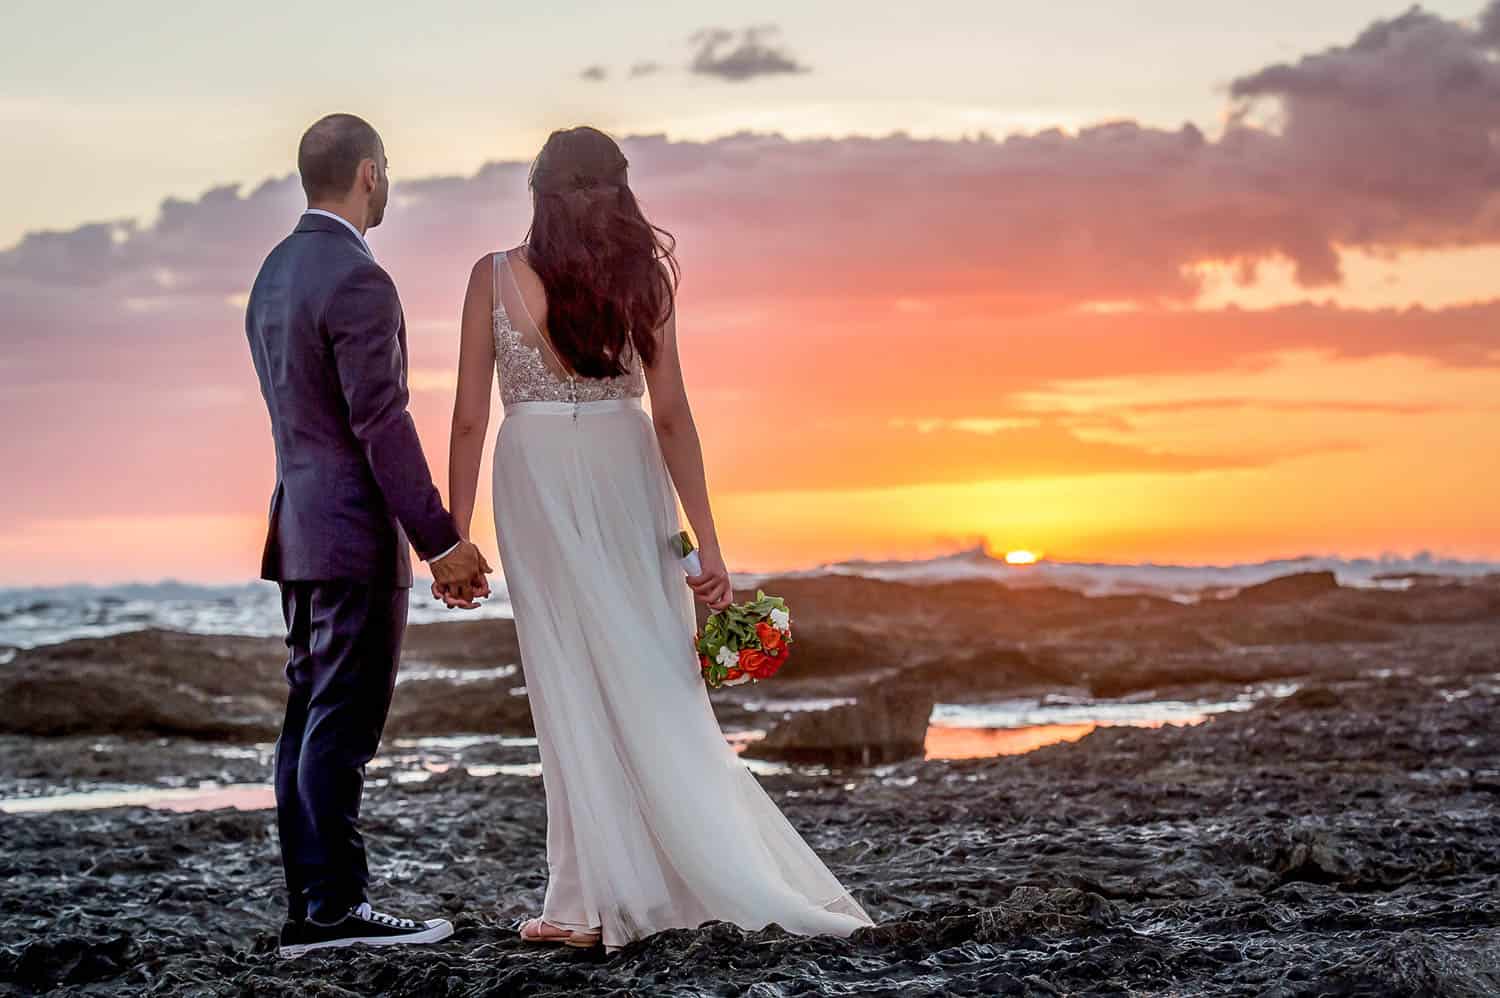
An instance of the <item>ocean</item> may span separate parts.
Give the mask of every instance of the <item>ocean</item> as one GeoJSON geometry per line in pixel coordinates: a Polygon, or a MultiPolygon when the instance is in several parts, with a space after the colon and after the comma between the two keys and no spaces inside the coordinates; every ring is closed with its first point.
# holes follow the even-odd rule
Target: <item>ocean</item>
{"type": "MultiPolygon", "coordinates": [[[[981,579],[1021,586],[1056,586],[1094,595],[1148,593],[1186,602],[1226,595],[1244,587],[1298,572],[1331,570],[1347,586],[1405,588],[1421,577],[1473,577],[1500,572],[1500,563],[1453,560],[1426,554],[1359,559],[1319,556],[1229,565],[1113,564],[1045,561],[1016,567],[977,548],[936,558],[911,561],[851,561],[774,574],[777,578],[842,574],[913,583],[934,583],[981,579]]],[[[0,589],[0,663],[12,656],[14,649],[151,628],[188,632],[277,637],[284,631],[276,585],[262,581],[216,586],[166,581],[115,585],[0,589]]],[[[412,590],[410,622],[421,623],[512,616],[502,578],[491,580],[496,595],[477,611],[451,611],[435,602],[422,582],[412,590]]],[[[745,573],[734,576],[737,586],[756,586],[772,576],[745,573]]]]}
{"type": "MultiPolygon", "coordinates": [[[[209,586],[173,581],[105,586],[74,586],[0,589],[0,648],[23,648],[85,637],[99,637],[141,629],[158,628],[194,633],[257,636],[281,636],[284,631],[278,587],[262,580],[238,585],[209,586]]],[[[411,589],[410,623],[482,617],[511,617],[511,608],[503,588],[493,583],[496,595],[477,611],[450,610],[433,600],[425,584],[411,589]]]]}

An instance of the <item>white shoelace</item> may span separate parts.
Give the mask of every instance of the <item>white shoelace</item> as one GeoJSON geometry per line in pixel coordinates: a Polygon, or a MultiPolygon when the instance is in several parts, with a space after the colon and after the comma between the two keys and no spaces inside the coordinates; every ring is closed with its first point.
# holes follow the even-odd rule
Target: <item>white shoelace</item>
{"type": "Polygon", "coordinates": [[[355,915],[363,919],[394,928],[407,929],[414,929],[419,926],[412,920],[388,915],[374,910],[368,902],[358,906],[355,910],[355,915]]]}

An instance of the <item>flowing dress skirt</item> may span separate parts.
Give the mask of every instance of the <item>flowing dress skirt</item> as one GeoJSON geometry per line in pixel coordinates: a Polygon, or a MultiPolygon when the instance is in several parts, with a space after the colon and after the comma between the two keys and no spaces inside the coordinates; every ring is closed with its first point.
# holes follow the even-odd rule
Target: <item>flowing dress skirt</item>
{"type": "Polygon", "coordinates": [[[669,542],[679,529],[676,503],[650,419],[634,398],[592,402],[518,402],[509,406],[497,440],[494,467],[495,516],[504,574],[514,610],[525,680],[538,738],[547,804],[548,885],[542,917],[557,926],[602,932],[604,943],[613,948],[663,929],[723,920],[754,930],[773,922],[794,933],[847,935],[871,920],[798,834],[724,740],[698,671],[690,593],[669,542]]]}

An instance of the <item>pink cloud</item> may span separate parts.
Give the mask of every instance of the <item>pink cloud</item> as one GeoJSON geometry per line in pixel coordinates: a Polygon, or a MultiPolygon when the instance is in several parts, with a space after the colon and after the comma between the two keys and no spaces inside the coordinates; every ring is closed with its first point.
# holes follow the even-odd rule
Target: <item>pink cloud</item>
{"type": "MultiPolygon", "coordinates": [[[[692,143],[647,136],[624,140],[635,187],[655,220],[678,234],[684,266],[684,349],[717,471],[728,487],[755,487],[730,430],[749,416],[833,427],[807,436],[778,482],[784,489],[851,487],[1054,473],[1070,468],[1168,472],[1260,462],[1226,442],[1219,454],[1178,453],[1087,441],[1061,423],[985,436],[966,466],[952,447],[904,465],[830,464],[838,455],[866,454],[872,463],[891,419],[1001,419],[1016,414],[1011,396],[1062,379],[1215,371],[1291,349],[1315,349],[1350,358],[1406,353],[1452,366],[1495,367],[1500,356],[1500,305],[1368,313],[1308,304],[1261,312],[1177,311],[1199,288],[1187,266],[1209,258],[1243,265],[1288,256],[1308,286],[1338,280],[1336,248],[1456,247],[1500,242],[1500,112],[1500,4],[1490,4],[1476,29],[1417,10],[1371,27],[1350,44],[1243,75],[1230,86],[1236,112],[1220,137],[1122,122],[994,140],[922,141],[904,136],[807,141],[752,134],[692,143]],[[1072,307],[1089,301],[1137,302],[1136,312],[1082,314],[1072,307]]],[[[302,202],[294,177],[167,202],[153,223],[106,223],[31,235],[0,255],[0,418],[17,428],[0,446],[9,484],[0,511],[12,524],[99,509],[142,515],[257,513],[264,507],[271,453],[236,306],[267,250],[291,228],[302,202]]],[[[412,326],[413,366],[439,373],[453,367],[459,302],[470,263],[482,253],[520,241],[529,216],[524,163],[502,162],[467,176],[398,181],[391,213],[371,244],[398,281],[412,326]]],[[[413,402],[434,463],[441,468],[449,399],[443,391],[421,391],[413,402]]]]}

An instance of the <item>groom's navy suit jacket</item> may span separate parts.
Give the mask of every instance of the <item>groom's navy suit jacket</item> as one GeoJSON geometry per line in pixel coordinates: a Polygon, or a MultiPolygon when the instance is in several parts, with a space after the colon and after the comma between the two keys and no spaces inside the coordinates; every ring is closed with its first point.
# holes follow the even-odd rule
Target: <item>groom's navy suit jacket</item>
{"type": "Polygon", "coordinates": [[[277,473],[261,575],[273,581],[341,580],[406,588],[413,584],[407,538],[425,561],[459,543],[459,535],[434,486],[408,407],[405,323],[395,285],[351,230],[335,219],[308,213],[267,258],[251,288],[245,326],[274,436],[277,473]]]}

